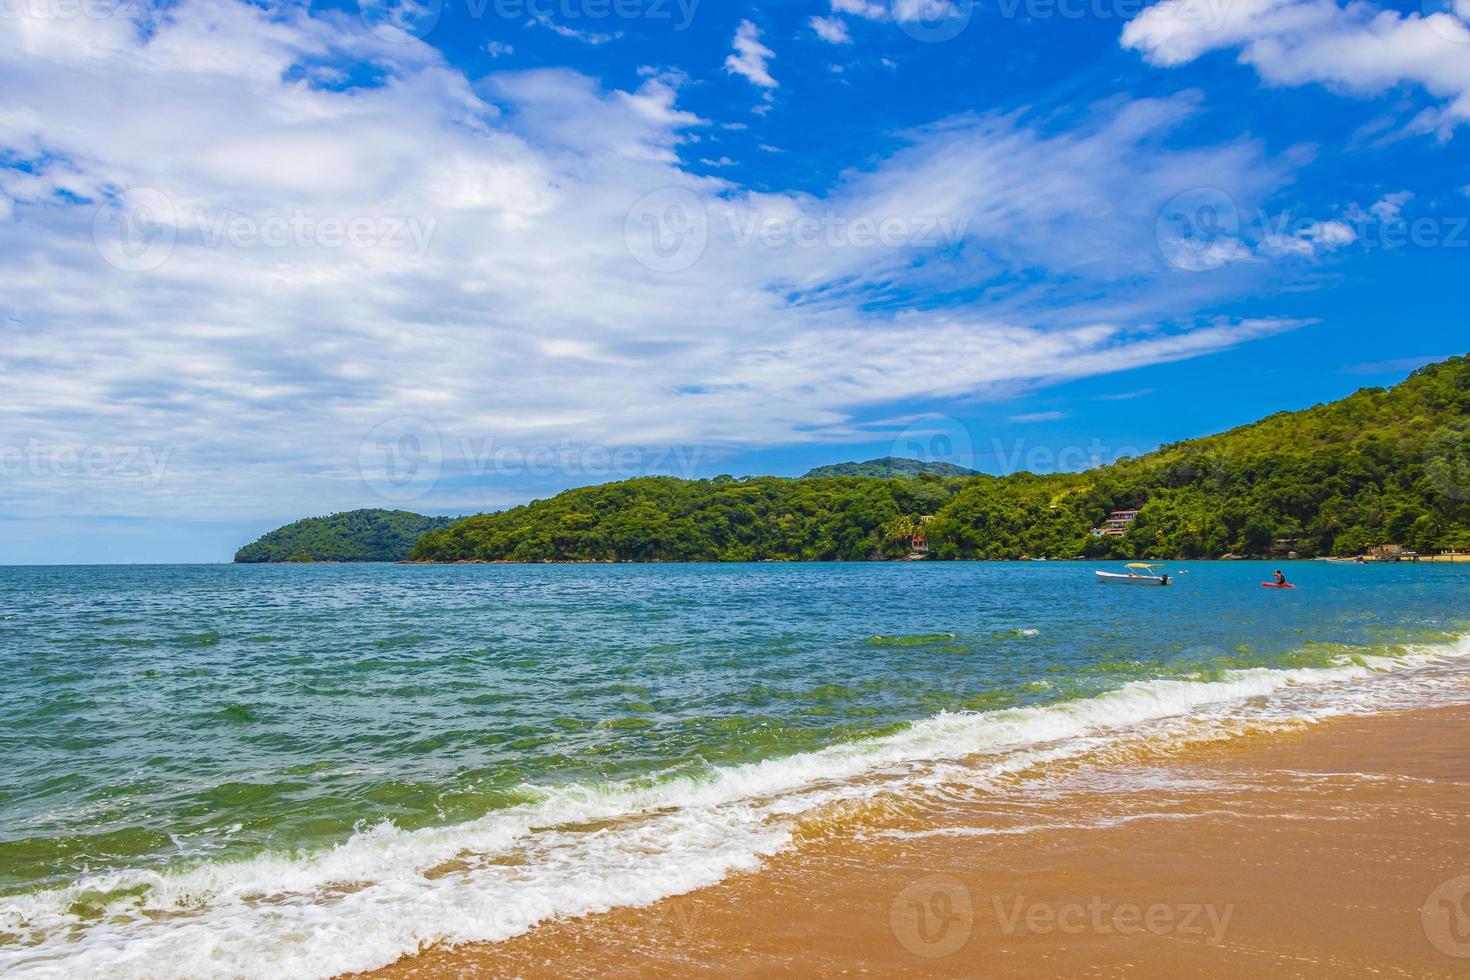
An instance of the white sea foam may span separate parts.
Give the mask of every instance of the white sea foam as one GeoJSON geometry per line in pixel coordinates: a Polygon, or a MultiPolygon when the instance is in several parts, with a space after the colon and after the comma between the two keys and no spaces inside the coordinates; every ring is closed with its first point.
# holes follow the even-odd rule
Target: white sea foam
{"type": "Polygon", "coordinates": [[[979,713],[941,713],[892,735],[657,783],[574,786],[538,791],[536,800],[462,824],[407,832],[386,824],[362,830],[337,847],[316,853],[265,855],[242,861],[207,861],[187,870],[164,874],[135,871],[96,876],[53,891],[0,899],[0,932],[19,933],[28,941],[0,946],[0,969],[19,977],[321,977],[378,966],[437,942],[500,941],[549,918],[645,904],[714,883],[735,870],[750,869],[791,842],[796,819],[833,804],[985,780],[1106,749],[1120,734],[1166,738],[1215,738],[1238,728],[1422,703],[1425,698],[1470,697],[1463,660],[1470,652],[1470,637],[1456,643],[1412,649],[1400,656],[1360,656],[1326,668],[1237,670],[1214,680],[1164,679],[1134,682],[1092,699],[979,713]],[[107,902],[106,915],[80,918],[78,901],[107,902]]]}

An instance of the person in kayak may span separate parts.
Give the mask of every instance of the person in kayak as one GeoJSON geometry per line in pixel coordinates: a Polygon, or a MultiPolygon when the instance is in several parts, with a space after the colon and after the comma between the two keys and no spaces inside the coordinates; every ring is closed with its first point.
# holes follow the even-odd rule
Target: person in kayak
{"type": "Polygon", "coordinates": [[[1284,586],[1288,584],[1287,580],[1283,572],[1278,569],[1273,573],[1274,581],[1277,586],[1284,586]]]}

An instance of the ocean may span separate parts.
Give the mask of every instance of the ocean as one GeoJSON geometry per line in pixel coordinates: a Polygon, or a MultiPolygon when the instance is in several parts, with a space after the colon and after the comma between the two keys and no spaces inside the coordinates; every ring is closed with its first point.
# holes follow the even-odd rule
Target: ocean
{"type": "Polygon", "coordinates": [[[800,826],[854,804],[881,808],[1064,764],[1106,766],[1107,748],[1146,741],[1169,749],[1333,717],[1464,700],[1470,692],[1470,566],[1286,564],[1296,591],[1261,589],[1273,566],[1260,563],[1170,563],[1176,584],[1164,590],[1098,585],[1090,563],[927,563],[563,566],[145,566],[0,568],[0,750],[0,970],[19,976],[323,977],[380,966],[433,944],[508,939],[549,918],[648,903],[719,881],[791,846],[800,826]]]}

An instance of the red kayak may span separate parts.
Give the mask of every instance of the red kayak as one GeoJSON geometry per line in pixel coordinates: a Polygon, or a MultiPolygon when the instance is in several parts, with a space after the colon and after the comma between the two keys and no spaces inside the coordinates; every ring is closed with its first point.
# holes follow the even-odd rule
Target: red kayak
{"type": "Polygon", "coordinates": [[[1290,583],[1284,583],[1264,582],[1260,584],[1265,588],[1286,589],[1295,589],[1294,585],[1290,583]]]}

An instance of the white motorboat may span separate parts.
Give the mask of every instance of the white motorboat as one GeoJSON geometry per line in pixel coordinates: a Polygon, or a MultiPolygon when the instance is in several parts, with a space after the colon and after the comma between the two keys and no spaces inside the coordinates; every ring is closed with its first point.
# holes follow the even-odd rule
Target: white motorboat
{"type": "Polygon", "coordinates": [[[1098,571],[1094,572],[1099,582],[1113,584],[1136,586],[1151,586],[1160,587],[1169,585],[1172,579],[1168,574],[1158,572],[1163,566],[1144,563],[1131,563],[1126,566],[1127,571],[1123,574],[1098,571]]]}

